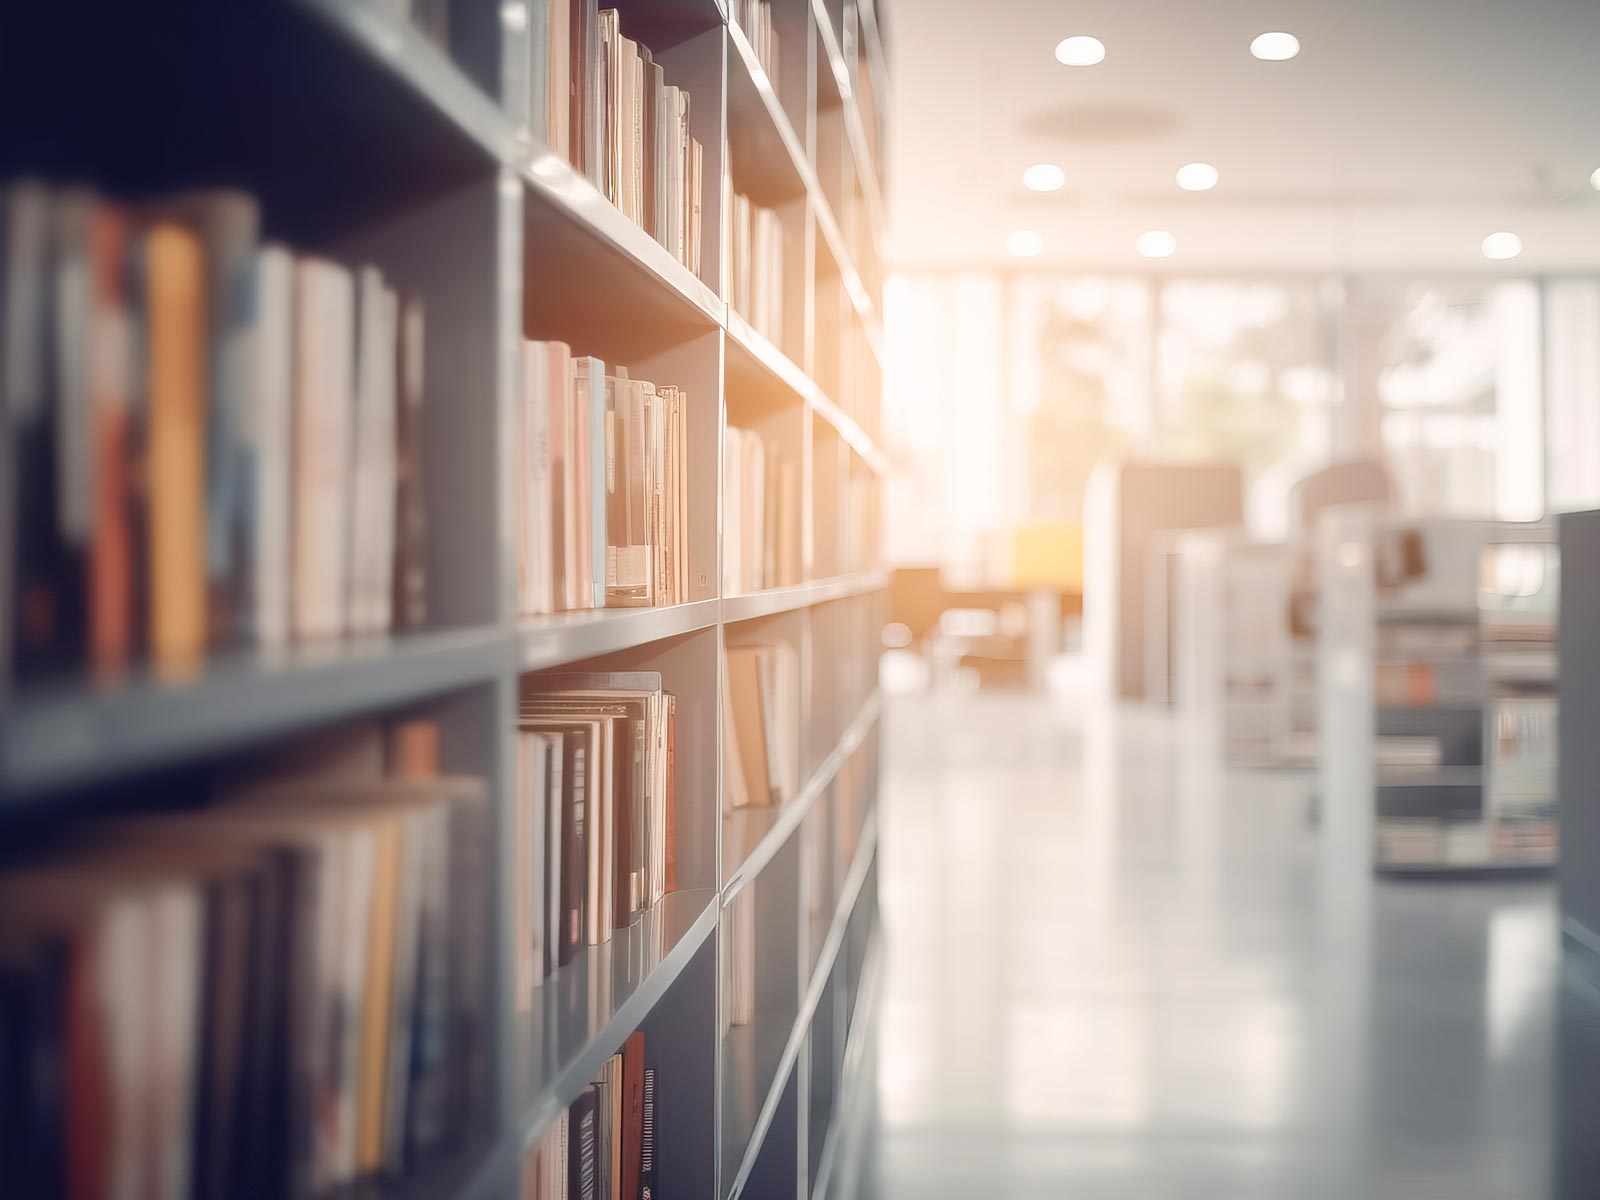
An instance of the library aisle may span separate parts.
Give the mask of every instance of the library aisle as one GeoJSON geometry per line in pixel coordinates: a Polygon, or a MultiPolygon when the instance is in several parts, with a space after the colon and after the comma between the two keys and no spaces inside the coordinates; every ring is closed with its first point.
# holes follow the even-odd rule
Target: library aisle
{"type": "Polygon", "coordinates": [[[896,697],[886,710],[882,882],[887,958],[881,1023],[877,1200],[990,1197],[1282,1200],[1365,1197],[1519,1198],[1600,1195],[1572,1175],[1559,1182],[1559,1121],[1580,1121],[1593,1104],[1556,1098],[1565,1067],[1594,1066],[1595,1022],[1571,980],[1563,983],[1552,882],[1377,883],[1369,908],[1325,901],[1309,813],[1310,776],[1222,770],[1189,760],[1167,718],[1133,708],[1096,716],[1097,704],[985,692],[980,695],[896,697]]]}

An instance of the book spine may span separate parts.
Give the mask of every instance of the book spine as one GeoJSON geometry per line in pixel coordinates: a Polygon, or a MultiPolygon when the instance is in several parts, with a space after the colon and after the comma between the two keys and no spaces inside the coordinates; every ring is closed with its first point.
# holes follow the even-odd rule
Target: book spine
{"type": "Polygon", "coordinates": [[[330,262],[303,260],[297,265],[294,523],[295,633],[308,640],[336,637],[346,630],[346,544],[350,505],[349,471],[354,379],[353,367],[355,306],[353,279],[346,270],[330,262]]]}
{"type": "Polygon", "coordinates": [[[127,669],[132,653],[133,574],[132,553],[128,407],[132,365],[131,332],[125,283],[129,230],[126,216],[107,205],[97,205],[90,230],[94,285],[91,379],[91,420],[94,443],[94,486],[89,588],[90,658],[94,673],[102,678],[119,676],[127,669]]]}
{"type": "Polygon", "coordinates": [[[391,604],[392,624],[400,630],[417,630],[428,624],[429,608],[426,544],[428,532],[423,444],[424,360],[425,324],[422,300],[414,294],[403,294],[398,303],[397,334],[395,538],[391,604]]]}
{"type": "Polygon", "coordinates": [[[253,603],[255,637],[263,646],[279,646],[288,641],[290,630],[290,514],[292,502],[291,438],[293,391],[293,260],[283,247],[268,246],[259,253],[256,266],[257,310],[255,408],[249,425],[250,455],[246,481],[253,512],[248,524],[253,531],[254,548],[249,556],[254,568],[253,603]]]}
{"type": "Polygon", "coordinates": [[[192,233],[175,223],[157,223],[148,235],[150,440],[149,452],[151,565],[150,574],[150,642],[157,669],[165,674],[188,674],[196,668],[206,641],[206,606],[204,473],[205,403],[203,271],[201,243],[192,233]]]}
{"type": "Polygon", "coordinates": [[[584,505],[586,521],[583,531],[585,561],[583,607],[605,607],[606,532],[604,523],[605,503],[605,449],[603,433],[605,420],[605,365],[600,359],[592,358],[574,360],[581,366],[588,364],[579,372],[580,390],[578,401],[582,419],[586,419],[590,435],[585,446],[584,505]]]}

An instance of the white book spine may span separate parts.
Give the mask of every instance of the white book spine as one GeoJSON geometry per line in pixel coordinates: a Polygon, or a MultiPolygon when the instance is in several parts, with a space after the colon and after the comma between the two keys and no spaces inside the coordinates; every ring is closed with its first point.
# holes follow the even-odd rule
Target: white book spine
{"type": "Polygon", "coordinates": [[[288,641],[291,625],[291,542],[294,327],[294,262],[288,251],[276,245],[262,248],[257,263],[256,403],[249,434],[254,440],[254,479],[256,638],[265,646],[280,646],[288,641]]]}
{"type": "Polygon", "coordinates": [[[346,561],[345,542],[349,504],[349,443],[354,384],[353,359],[354,291],[350,273],[330,262],[303,259],[296,267],[294,539],[295,634],[304,638],[337,637],[345,628],[346,561]]]}

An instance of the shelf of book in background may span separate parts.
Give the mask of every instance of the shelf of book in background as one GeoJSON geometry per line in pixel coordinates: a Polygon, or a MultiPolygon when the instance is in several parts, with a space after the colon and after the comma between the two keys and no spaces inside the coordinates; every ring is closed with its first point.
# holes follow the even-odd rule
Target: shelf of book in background
{"type": "Polygon", "coordinates": [[[162,1188],[265,1196],[330,1191],[367,1179],[401,1191],[412,1181],[470,1176],[480,1157],[491,1104],[492,1055],[490,863],[493,813],[485,780],[443,772],[482,706],[466,698],[438,713],[345,725],[165,782],[163,812],[115,810],[77,822],[44,853],[0,878],[16,950],[8,962],[5,996],[19,1004],[4,1029],[12,1068],[86,1044],[105,1048],[61,1082],[8,1072],[4,1085],[39,1136],[9,1163],[22,1194],[48,1194],[63,1177],[95,1190],[152,1170],[162,1188]],[[115,1000],[104,1007],[70,1004],[68,966],[79,980],[97,979],[115,1000]],[[104,1137],[102,1154],[66,1157],[74,1135],[104,1137]],[[145,1154],[146,1138],[174,1149],[157,1160],[145,1154]]]}

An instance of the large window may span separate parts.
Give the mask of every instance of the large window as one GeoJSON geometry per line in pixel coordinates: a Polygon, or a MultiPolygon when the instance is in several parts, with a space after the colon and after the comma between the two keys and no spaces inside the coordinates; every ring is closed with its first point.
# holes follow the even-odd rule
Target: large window
{"type": "Polygon", "coordinates": [[[1544,512],[1548,453],[1551,495],[1569,504],[1600,493],[1600,444],[1585,435],[1600,427],[1600,292],[1590,280],[1545,286],[1510,278],[1419,279],[1068,277],[1025,273],[1006,275],[971,273],[895,277],[888,289],[888,430],[901,473],[890,494],[888,543],[893,561],[938,563],[963,582],[1006,585],[1010,548],[1019,531],[1081,522],[1083,487],[1094,464],[1107,454],[1239,462],[1247,478],[1250,525],[1262,536],[1282,534],[1288,490],[1305,474],[1338,459],[1377,457],[1388,461],[1405,509],[1416,513],[1531,518],[1544,512]],[[1582,453],[1553,445],[1564,428],[1582,453]],[[1553,427],[1548,451],[1543,427],[1546,407],[1553,427]]]}
{"type": "Polygon", "coordinates": [[[1154,448],[1165,457],[1239,462],[1249,487],[1251,524],[1262,535],[1283,535],[1287,491],[1297,479],[1331,460],[1334,404],[1338,397],[1331,315],[1325,287],[1314,281],[1179,281],[1161,283],[1157,367],[1160,424],[1154,448]]]}
{"type": "Polygon", "coordinates": [[[1413,513],[1533,519],[1544,511],[1542,400],[1538,289],[1530,281],[1467,281],[1363,280],[1354,291],[1351,327],[1358,340],[1352,386],[1371,388],[1376,397],[1381,447],[1398,484],[1402,504],[1413,513]]]}

